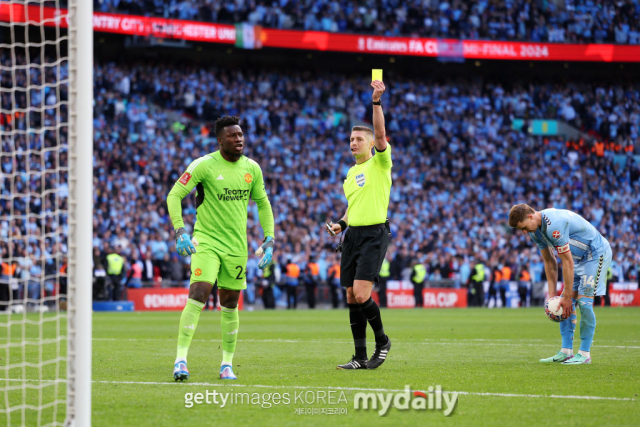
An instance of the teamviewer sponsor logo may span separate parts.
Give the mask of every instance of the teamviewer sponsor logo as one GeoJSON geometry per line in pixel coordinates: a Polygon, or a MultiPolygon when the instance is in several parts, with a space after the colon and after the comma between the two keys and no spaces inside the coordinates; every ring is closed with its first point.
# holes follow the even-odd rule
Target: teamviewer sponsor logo
{"type": "Polygon", "coordinates": [[[391,407],[401,411],[408,410],[433,410],[442,411],[445,416],[451,415],[457,403],[458,397],[458,392],[443,392],[441,386],[430,386],[427,392],[417,391],[411,391],[410,386],[405,384],[404,391],[392,393],[370,392],[359,392],[354,395],[354,410],[377,410],[380,416],[386,416],[391,407]]]}
{"type": "Polygon", "coordinates": [[[217,194],[219,201],[229,201],[248,200],[250,190],[246,189],[245,190],[239,189],[235,189],[223,188],[223,192],[217,194]]]}

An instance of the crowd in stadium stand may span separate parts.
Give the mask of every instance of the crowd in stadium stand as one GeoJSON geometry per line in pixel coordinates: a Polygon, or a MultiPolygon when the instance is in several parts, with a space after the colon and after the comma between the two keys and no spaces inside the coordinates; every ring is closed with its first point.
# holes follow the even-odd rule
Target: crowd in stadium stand
{"type": "Polygon", "coordinates": [[[60,150],[61,145],[66,145],[65,127],[68,120],[66,102],[68,98],[67,87],[56,83],[69,77],[66,63],[57,64],[47,57],[48,66],[42,66],[40,56],[31,57],[31,66],[25,68],[26,58],[18,53],[16,64],[22,67],[11,71],[11,55],[6,49],[0,56],[0,106],[0,170],[0,255],[2,262],[0,276],[0,311],[6,306],[2,303],[8,299],[8,278],[18,278],[25,286],[21,289],[33,299],[38,299],[41,290],[40,283],[44,282],[48,293],[52,292],[59,273],[66,270],[66,260],[60,254],[66,253],[68,180],[66,169],[68,165],[66,150],[60,150]],[[26,85],[41,85],[41,90],[25,91],[26,85]]]}
{"type": "Polygon", "coordinates": [[[247,22],[265,27],[336,32],[352,32],[391,36],[412,36],[469,39],[517,40],[583,43],[603,43],[640,44],[640,2],[636,0],[572,0],[558,1],[524,0],[489,1],[436,0],[426,1],[373,0],[358,2],[342,0],[286,0],[272,1],[241,0],[225,2],[206,0],[94,0],[94,9],[99,11],[223,23],[247,22]]]}
{"type": "MultiPolygon", "coordinates": [[[[550,207],[573,209],[592,222],[612,243],[616,280],[636,280],[640,258],[638,213],[640,209],[640,170],[632,155],[640,153],[640,88],[605,85],[515,85],[511,87],[466,80],[438,82],[397,78],[386,92],[383,106],[394,159],[393,184],[389,209],[392,231],[391,278],[409,278],[411,266],[418,261],[427,266],[429,280],[451,279],[457,285],[465,285],[474,262],[482,261],[488,269],[500,265],[529,266],[533,281],[542,281],[541,260],[531,241],[507,228],[509,206],[524,201],[539,209],[550,207]],[[562,119],[606,142],[602,150],[589,141],[568,142],[556,137],[534,137],[510,125],[515,117],[562,119]]],[[[127,261],[124,271],[107,273],[137,287],[143,282],[188,284],[189,259],[176,255],[173,228],[166,210],[166,195],[192,160],[217,149],[212,120],[224,114],[239,115],[248,140],[245,154],[261,163],[276,222],[276,262],[284,266],[290,260],[303,268],[309,259],[318,261],[321,280],[328,280],[328,270],[338,259],[333,250],[338,241],[323,232],[322,222],[341,218],[346,206],[341,183],[353,161],[347,146],[351,125],[369,120],[371,92],[367,80],[338,74],[319,74],[291,70],[286,72],[189,66],[161,66],[143,63],[97,63],[94,71],[94,267],[103,281],[108,265],[105,255],[119,252],[127,261]]],[[[66,186],[45,180],[45,189],[52,190],[43,206],[35,206],[24,192],[42,190],[41,175],[33,172],[66,164],[66,154],[27,152],[42,149],[43,141],[34,134],[12,138],[5,134],[0,162],[3,171],[0,234],[3,243],[12,235],[26,238],[14,246],[13,257],[20,258],[19,273],[26,280],[44,273],[53,274],[64,266],[49,257],[59,243],[54,232],[67,232],[62,216],[50,214],[66,204],[66,186]],[[20,214],[50,213],[45,225],[34,215],[20,218],[20,214]]],[[[9,130],[53,124],[55,109],[36,108],[43,104],[55,106],[67,93],[32,93],[29,99],[37,115],[0,115],[0,125],[9,130]]],[[[262,240],[255,204],[249,204],[249,251],[252,255],[262,240]]],[[[185,198],[183,216],[188,229],[195,223],[195,196],[185,198]]],[[[253,283],[258,274],[256,258],[250,255],[247,280],[253,283]]],[[[55,132],[44,132],[44,147],[55,145],[55,132]]],[[[118,288],[101,297],[118,298],[118,288]]],[[[18,97],[17,106],[26,106],[27,97],[18,97]]],[[[9,247],[2,243],[3,260],[7,258],[9,247]]],[[[3,106],[12,104],[3,92],[3,106]]],[[[3,88],[12,83],[2,75],[3,88]]]]}

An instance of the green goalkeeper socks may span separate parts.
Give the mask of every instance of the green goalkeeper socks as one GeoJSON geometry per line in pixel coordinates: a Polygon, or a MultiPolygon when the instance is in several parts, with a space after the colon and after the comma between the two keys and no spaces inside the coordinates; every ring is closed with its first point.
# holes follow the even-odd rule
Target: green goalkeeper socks
{"type": "MultiPolygon", "coordinates": [[[[204,304],[189,298],[181,316],[177,350],[177,356],[176,360],[186,360],[189,347],[199,319],[204,304]]],[[[221,307],[222,310],[221,321],[223,359],[222,364],[226,364],[231,365],[236,346],[239,322],[238,308],[232,309],[221,307]]]]}
{"type": "Polygon", "coordinates": [[[177,356],[176,360],[186,360],[189,347],[194,333],[197,326],[200,315],[203,308],[204,304],[198,301],[189,298],[181,316],[177,350],[177,356]]]}
{"type": "Polygon", "coordinates": [[[233,309],[221,307],[222,314],[221,319],[222,342],[223,356],[222,365],[232,365],[233,353],[234,355],[237,340],[239,321],[238,311],[237,307],[233,309]]]}

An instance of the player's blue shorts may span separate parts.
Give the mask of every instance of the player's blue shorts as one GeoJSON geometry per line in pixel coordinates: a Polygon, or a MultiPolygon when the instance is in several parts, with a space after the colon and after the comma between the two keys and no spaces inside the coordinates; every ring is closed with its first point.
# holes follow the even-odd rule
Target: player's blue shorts
{"type": "Polygon", "coordinates": [[[606,291],[606,281],[607,273],[612,261],[612,251],[608,244],[605,252],[591,260],[583,262],[575,266],[574,273],[574,283],[573,290],[578,292],[578,295],[582,295],[592,297],[605,295],[606,291]]]}

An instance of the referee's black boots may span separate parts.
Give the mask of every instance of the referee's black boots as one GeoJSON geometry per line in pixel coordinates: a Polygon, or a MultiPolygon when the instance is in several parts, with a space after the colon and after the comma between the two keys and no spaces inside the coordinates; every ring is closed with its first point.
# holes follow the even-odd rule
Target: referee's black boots
{"type": "Polygon", "coordinates": [[[391,347],[391,342],[387,335],[387,343],[383,345],[377,345],[373,355],[367,364],[367,369],[375,369],[381,365],[385,361],[389,351],[391,347]]]}
{"type": "Polygon", "coordinates": [[[368,363],[366,359],[356,359],[355,355],[353,355],[351,361],[343,365],[341,365],[337,366],[337,369],[349,370],[356,369],[367,369],[367,363],[368,363]]]}

